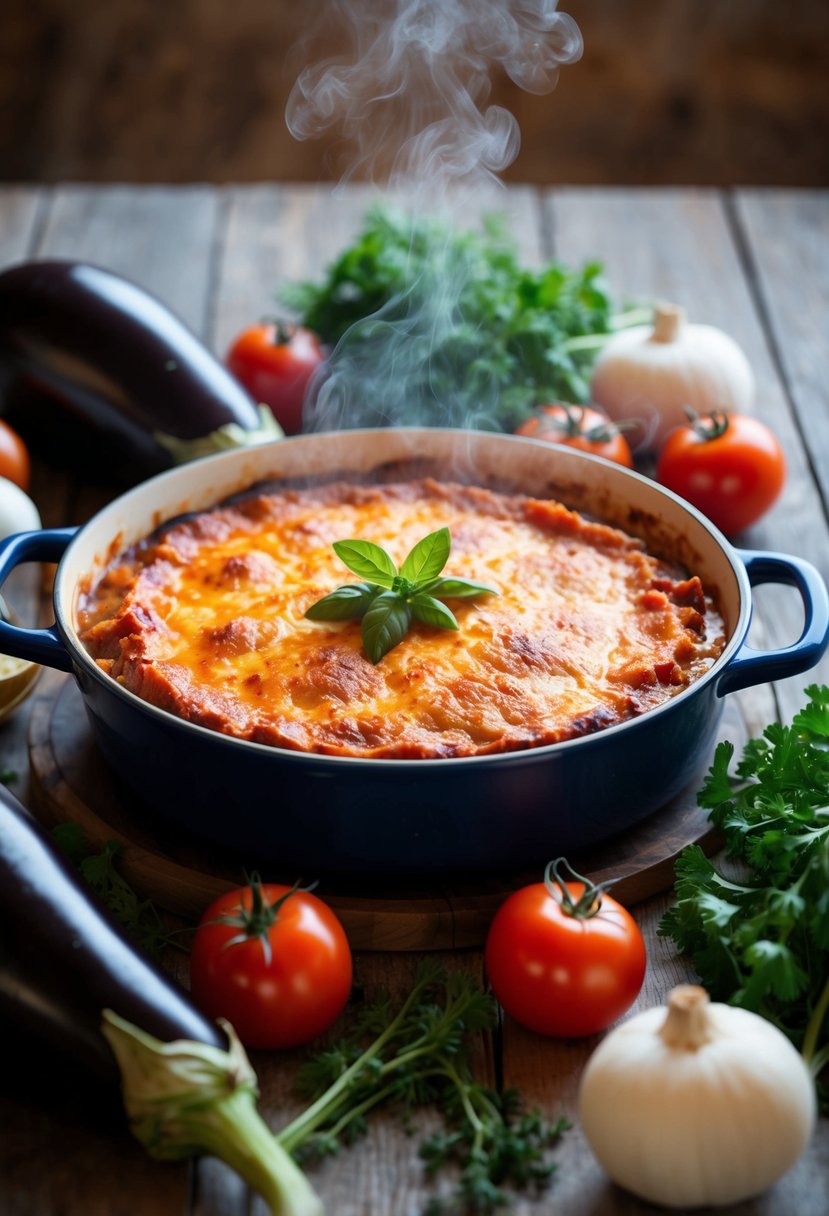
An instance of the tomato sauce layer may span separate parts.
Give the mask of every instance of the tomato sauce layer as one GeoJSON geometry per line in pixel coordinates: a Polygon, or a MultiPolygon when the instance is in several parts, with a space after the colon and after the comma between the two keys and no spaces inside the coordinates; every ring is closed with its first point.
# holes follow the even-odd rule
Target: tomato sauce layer
{"type": "Polygon", "coordinates": [[[639,540],[550,501],[428,480],[370,487],[340,482],[310,489],[254,492],[238,501],[174,523],[122,555],[83,599],[78,617],[82,640],[101,668],[142,699],[192,722],[232,736],[287,749],[346,756],[408,758],[471,756],[545,745],[594,732],[643,713],[673,696],[710,668],[724,646],[722,621],[698,579],[650,555],[639,540]],[[399,566],[420,538],[448,526],[453,546],[443,575],[483,581],[499,593],[473,600],[446,600],[460,624],[457,632],[415,623],[403,641],[373,665],[363,652],[360,621],[312,622],[303,615],[312,604],[344,583],[356,581],[331,548],[336,540],[361,538],[383,546],[399,566]]]}

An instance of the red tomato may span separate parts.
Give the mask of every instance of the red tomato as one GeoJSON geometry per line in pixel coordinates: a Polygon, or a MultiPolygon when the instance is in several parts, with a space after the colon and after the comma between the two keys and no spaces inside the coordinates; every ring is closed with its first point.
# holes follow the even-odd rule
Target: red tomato
{"type": "Polygon", "coordinates": [[[493,993],[507,1013],[520,1023],[544,1035],[564,1037],[588,1036],[608,1027],[632,1005],[642,986],[647,961],[642,936],[633,918],[616,900],[581,881],[552,881],[550,865],[543,881],[515,891],[498,910],[489,929],[485,950],[486,967],[493,993]]]}
{"type": "Polygon", "coordinates": [[[0,420],[0,475],[13,482],[24,491],[28,491],[30,480],[30,457],[24,442],[18,434],[2,420],[0,420]]]}
{"type": "Polygon", "coordinates": [[[346,934],[332,909],[308,891],[276,884],[261,884],[255,879],[250,886],[224,893],[204,912],[195,936],[190,961],[191,991],[196,1002],[210,1017],[228,1019],[244,1045],[255,1048],[284,1048],[304,1044],[328,1028],[342,1012],[349,996],[352,978],[352,956],[346,934]]]}
{"type": "Polygon", "coordinates": [[[561,443],[600,456],[629,468],[633,468],[633,459],[629,445],[618,425],[612,422],[606,415],[595,409],[566,403],[556,403],[538,407],[534,415],[517,428],[516,434],[532,437],[550,442],[561,443]]]}
{"type": "Polygon", "coordinates": [[[325,359],[318,337],[309,330],[265,321],[250,327],[239,334],[231,345],[226,358],[227,366],[257,401],[268,406],[287,435],[301,431],[303,404],[307,387],[314,373],[325,359]]]}
{"type": "Polygon", "coordinates": [[[780,443],[770,429],[757,418],[745,415],[714,413],[704,419],[695,419],[669,433],[657,459],[656,476],[659,481],[697,507],[718,527],[728,534],[738,533],[755,522],[771,507],[783,488],[786,474],[785,460],[780,443]]]}

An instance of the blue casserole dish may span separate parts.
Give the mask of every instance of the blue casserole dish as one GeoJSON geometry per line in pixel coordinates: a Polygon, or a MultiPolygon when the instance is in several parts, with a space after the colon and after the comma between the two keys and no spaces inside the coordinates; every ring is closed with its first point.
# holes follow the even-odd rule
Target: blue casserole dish
{"type": "Polygon", "coordinates": [[[417,429],[386,429],[315,434],[209,457],[163,473],[120,496],[83,527],[18,534],[0,544],[0,586],[20,562],[57,562],[52,627],[31,630],[0,621],[0,651],[74,673],[98,744],[110,766],[154,815],[238,853],[253,864],[277,864],[285,872],[431,875],[502,870],[542,863],[557,854],[575,854],[626,829],[665,804],[699,774],[711,755],[726,693],[804,672],[820,660],[829,639],[829,600],[820,574],[805,561],[775,553],[737,550],[705,518],[675,495],[639,474],[559,445],[481,432],[417,429]],[[388,465],[551,497],[641,536],[652,551],[691,568],[714,594],[726,624],[727,645],[708,673],[666,703],[636,718],[588,736],[538,748],[469,758],[388,760],[318,755],[271,748],[209,731],[143,702],[100,670],[79,641],[74,618],[79,589],[118,551],[180,513],[207,508],[263,479],[365,476],[388,465]],[[785,648],[758,652],[747,645],[754,584],[790,583],[802,601],[804,619],[800,639],[785,648]]]}

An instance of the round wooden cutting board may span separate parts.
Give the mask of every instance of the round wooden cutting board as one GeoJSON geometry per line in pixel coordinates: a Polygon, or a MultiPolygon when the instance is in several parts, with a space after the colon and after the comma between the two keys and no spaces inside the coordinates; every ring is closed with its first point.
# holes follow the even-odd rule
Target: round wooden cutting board
{"type": "MultiPolygon", "coordinates": [[[[34,695],[29,737],[33,809],[48,827],[71,820],[81,828],[90,847],[97,850],[113,838],[120,841],[119,868],[138,894],[192,924],[216,895],[244,881],[246,859],[233,859],[223,850],[152,819],[116,777],[98,752],[75,680],[55,672],[47,672],[34,695]]],[[[482,946],[492,915],[511,891],[542,876],[546,856],[533,871],[480,876],[468,875],[428,883],[378,877],[376,882],[322,878],[316,892],[338,912],[355,950],[435,950],[482,946]]],[[[695,797],[701,778],[666,806],[623,835],[583,855],[568,859],[578,871],[596,882],[614,881],[613,895],[629,906],[672,886],[674,860],[686,845],[697,842],[710,852],[719,843],[695,797]]],[[[736,706],[728,701],[720,733],[741,747],[747,732],[736,706]]],[[[297,874],[275,874],[260,866],[262,877],[293,883],[297,874]]]]}

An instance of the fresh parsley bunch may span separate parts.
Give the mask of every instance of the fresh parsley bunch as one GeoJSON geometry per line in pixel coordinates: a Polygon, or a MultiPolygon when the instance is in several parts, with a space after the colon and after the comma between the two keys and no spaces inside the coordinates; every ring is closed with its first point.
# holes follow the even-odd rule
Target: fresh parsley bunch
{"type": "Polygon", "coordinates": [[[375,664],[405,637],[414,619],[431,626],[455,630],[459,628],[457,619],[441,598],[466,599],[498,593],[494,588],[472,580],[440,576],[452,548],[449,528],[444,527],[428,535],[416,544],[406,558],[399,572],[392,558],[383,548],[373,542],[357,539],[334,542],[333,548],[347,567],[362,578],[370,581],[343,585],[311,606],[305,613],[306,618],[317,621],[360,619],[363,644],[370,661],[375,664]]]}
{"type": "Polygon", "coordinates": [[[735,864],[733,875],[720,872],[697,845],[685,850],[677,863],[676,902],[663,919],[659,930],[691,957],[701,980],[712,996],[761,1014],[782,1029],[799,1048],[816,1078],[829,1063],[829,687],[813,685],[806,690],[808,701],[789,727],[776,723],[746,745],[732,780],[729,770],[735,748],[728,741],[720,744],[698,800],[725,836],[727,855],[735,864]]]}
{"type": "Polygon", "coordinates": [[[297,313],[301,323],[334,349],[316,401],[317,427],[419,424],[513,431],[538,405],[560,400],[579,403],[589,398],[589,374],[595,354],[607,334],[620,325],[650,318],[640,311],[617,317],[598,261],[574,270],[555,260],[533,271],[521,266],[501,220],[490,216],[482,232],[461,231],[435,217],[416,217],[380,204],[367,213],[361,233],[327,271],[322,281],[289,284],[279,298],[297,313]]]}

